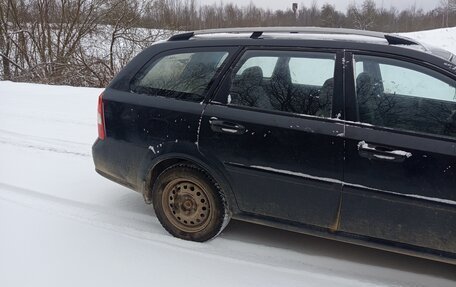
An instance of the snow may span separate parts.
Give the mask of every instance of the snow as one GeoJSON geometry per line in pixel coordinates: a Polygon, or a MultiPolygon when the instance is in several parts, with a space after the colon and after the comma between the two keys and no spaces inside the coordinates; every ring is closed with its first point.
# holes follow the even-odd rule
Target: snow
{"type": "Polygon", "coordinates": [[[394,160],[395,158],[391,156],[387,156],[375,154],[373,156],[376,158],[380,159],[389,160],[394,160]]]}
{"type": "MultiPolygon", "coordinates": [[[[329,182],[329,183],[344,184],[344,182],[343,181],[330,178],[320,177],[293,171],[283,170],[270,167],[266,167],[262,166],[252,165],[253,166],[248,166],[251,168],[278,173],[286,175],[291,175],[308,179],[329,182]]],[[[235,165],[239,166],[241,164],[234,163],[230,163],[231,165],[235,165]]]]}
{"type": "MultiPolygon", "coordinates": [[[[367,186],[362,185],[329,178],[321,177],[316,176],[292,171],[284,170],[268,167],[252,165],[250,168],[273,172],[285,175],[291,175],[308,179],[327,182],[332,183],[341,184],[339,185],[373,190],[377,192],[390,194],[403,197],[408,197],[415,198],[447,204],[452,205],[456,205],[456,201],[439,198],[430,197],[413,194],[400,193],[391,191],[383,190],[378,189],[367,186]]],[[[374,154],[374,158],[375,157],[379,159],[392,160],[395,158],[394,157],[382,155],[374,154]]],[[[411,153],[406,152],[402,151],[393,151],[392,154],[402,155],[406,157],[411,157],[411,153]]],[[[367,144],[364,141],[359,143],[358,147],[360,147],[367,144]]],[[[231,165],[240,166],[245,166],[241,164],[235,163],[230,163],[231,165]]],[[[368,147],[365,149],[372,150],[376,150],[372,148],[368,147]]]]}
{"type": "Polygon", "coordinates": [[[410,158],[412,155],[412,153],[404,151],[398,150],[394,150],[389,152],[392,154],[403,156],[407,158],[410,158]]]}
{"type": "Polygon", "coordinates": [[[426,44],[430,46],[435,46],[446,50],[456,55],[456,27],[452,27],[450,28],[446,28],[414,32],[406,33],[402,33],[402,35],[412,38],[419,41],[421,43],[426,44]]]}
{"type": "Polygon", "coordinates": [[[142,196],[95,174],[90,152],[91,145],[97,134],[97,98],[101,90],[96,89],[0,82],[0,214],[0,286],[79,286],[84,285],[143,286],[153,284],[160,286],[175,286],[181,283],[191,286],[357,286],[453,286],[456,279],[454,266],[303,235],[242,222],[232,221],[225,231],[216,239],[203,244],[183,241],[172,237],[161,227],[153,212],[153,208],[144,204],[142,196]]]}
{"type": "MultiPolygon", "coordinates": [[[[268,32],[264,32],[260,39],[298,39],[315,40],[319,40],[323,39],[326,40],[349,41],[356,41],[368,43],[376,43],[385,44],[388,42],[385,38],[377,36],[375,37],[363,35],[344,34],[318,33],[310,33],[308,32],[296,33],[268,32]]],[[[244,38],[251,38],[252,32],[247,33],[222,33],[200,34],[196,34],[192,39],[209,39],[244,38]]],[[[292,26],[290,29],[293,30],[292,26]]]]}
{"type": "MultiPolygon", "coordinates": [[[[400,150],[391,150],[393,151],[388,151],[388,153],[396,155],[403,156],[407,158],[410,158],[412,155],[412,153],[400,150]]],[[[364,141],[360,141],[358,144],[358,149],[361,150],[359,149],[367,150],[375,152],[376,150],[375,148],[370,146],[364,141]]],[[[375,155],[376,157],[386,159],[394,159],[394,157],[381,157],[377,155],[375,155]]]]}
{"type": "MultiPolygon", "coordinates": [[[[416,258],[275,229],[244,222],[232,221],[219,237],[204,244],[184,241],[173,237],[162,228],[154,214],[152,207],[145,204],[141,195],[103,178],[95,173],[91,155],[91,146],[97,135],[97,102],[101,89],[0,82],[0,286],[150,286],[175,286],[182,284],[189,286],[407,286],[456,286],[456,266],[416,258]]],[[[446,30],[439,33],[442,43],[450,41],[446,30]]],[[[453,36],[453,51],[456,46],[453,36]]],[[[423,39],[428,33],[423,31],[423,39]]]]}

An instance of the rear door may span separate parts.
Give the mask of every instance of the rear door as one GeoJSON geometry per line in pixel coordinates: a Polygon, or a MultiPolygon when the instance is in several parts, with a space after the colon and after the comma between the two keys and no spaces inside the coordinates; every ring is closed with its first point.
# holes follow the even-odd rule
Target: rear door
{"type": "Polygon", "coordinates": [[[389,58],[377,55],[349,54],[346,59],[353,59],[353,65],[347,66],[347,102],[348,120],[345,134],[346,140],[345,183],[342,197],[340,230],[343,231],[415,246],[422,248],[456,253],[456,80],[431,67],[397,58],[389,58]]]}
{"type": "Polygon", "coordinates": [[[334,51],[255,50],[249,49],[242,55],[233,69],[225,77],[224,82],[213,101],[208,104],[202,118],[199,143],[201,152],[210,158],[222,163],[229,175],[239,208],[242,212],[323,227],[333,227],[339,206],[343,168],[343,126],[337,118],[343,116],[341,109],[342,89],[341,56],[334,51]]]}

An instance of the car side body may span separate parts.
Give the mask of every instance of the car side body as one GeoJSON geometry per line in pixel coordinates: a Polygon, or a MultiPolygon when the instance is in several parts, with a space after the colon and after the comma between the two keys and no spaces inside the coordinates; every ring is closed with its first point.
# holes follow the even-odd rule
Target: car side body
{"type": "Polygon", "coordinates": [[[450,53],[429,49],[399,37],[387,40],[367,35],[339,35],[335,29],[316,33],[286,34],[273,31],[251,37],[240,34],[181,35],[147,48],[133,59],[112,81],[101,97],[103,139],[97,139],[92,149],[96,171],[105,177],[141,193],[147,203],[151,203],[154,182],[168,167],[181,163],[194,165],[210,175],[220,188],[233,218],[318,236],[456,264],[456,97],[442,100],[439,96],[456,87],[456,65],[450,53]],[[160,61],[192,64],[191,60],[205,63],[181,72],[195,74],[196,67],[213,71],[209,77],[195,80],[209,83],[193,94],[185,93],[156,95],[141,86],[141,82],[160,61]],[[410,74],[410,82],[416,76],[426,80],[427,75],[443,87],[424,87],[399,94],[401,85],[410,74]],[[398,79],[386,80],[391,70],[398,79]],[[192,54],[190,60],[174,56],[192,54]],[[275,95],[265,101],[264,94],[275,95]],[[331,75],[321,75],[330,68],[331,75]]]}

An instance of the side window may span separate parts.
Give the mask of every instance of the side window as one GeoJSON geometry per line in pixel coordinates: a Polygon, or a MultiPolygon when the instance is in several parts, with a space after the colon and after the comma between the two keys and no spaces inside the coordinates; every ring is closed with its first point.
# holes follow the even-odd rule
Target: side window
{"type": "Polygon", "coordinates": [[[294,58],[290,58],[289,65],[290,69],[291,81],[294,84],[299,84],[312,86],[320,86],[325,80],[333,77],[334,71],[335,55],[334,58],[318,58],[304,57],[300,58],[296,57],[294,58]]]}
{"type": "Polygon", "coordinates": [[[392,59],[360,55],[355,57],[356,88],[359,116],[360,121],[374,125],[434,134],[456,137],[456,81],[430,69],[414,64],[392,59]],[[363,70],[359,71],[362,66],[363,70]]]}
{"type": "Polygon", "coordinates": [[[245,106],[268,110],[273,110],[324,117],[331,117],[332,101],[334,90],[334,84],[335,54],[327,53],[299,52],[289,51],[247,51],[236,65],[232,74],[228,103],[232,105],[245,106]]]}
{"type": "Polygon", "coordinates": [[[218,70],[228,55],[228,52],[220,51],[222,52],[209,52],[179,53],[165,56],[153,62],[142,70],[135,78],[132,83],[131,90],[137,93],[180,99],[190,101],[199,102],[204,99],[204,94],[209,87],[212,80],[218,70]]]}
{"type": "Polygon", "coordinates": [[[363,71],[364,73],[364,69],[363,62],[359,61],[356,61],[355,64],[355,76],[358,77],[363,71]]]}
{"type": "Polygon", "coordinates": [[[248,59],[241,68],[237,71],[237,75],[239,75],[243,73],[246,69],[257,66],[261,68],[263,72],[263,77],[268,78],[272,76],[274,69],[277,63],[278,58],[276,57],[255,57],[248,59]]]}
{"type": "Polygon", "coordinates": [[[380,71],[382,75],[383,85],[385,93],[392,94],[397,94],[416,97],[448,101],[455,101],[455,87],[443,81],[421,72],[402,67],[386,64],[380,64],[380,71]]]}

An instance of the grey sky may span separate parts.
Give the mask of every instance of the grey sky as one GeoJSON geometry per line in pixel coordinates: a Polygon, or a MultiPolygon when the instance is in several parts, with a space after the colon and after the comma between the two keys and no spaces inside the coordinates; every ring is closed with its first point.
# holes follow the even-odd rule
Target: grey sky
{"type": "MultiPolygon", "coordinates": [[[[377,4],[378,8],[382,6],[388,9],[393,6],[401,10],[409,8],[416,3],[416,8],[421,8],[426,11],[433,9],[439,4],[440,0],[374,0],[377,4]]],[[[308,8],[314,0],[251,0],[252,3],[259,7],[265,8],[276,9],[284,9],[291,7],[291,3],[296,2],[300,5],[304,4],[308,8]]],[[[363,2],[363,0],[316,0],[317,4],[320,6],[326,3],[335,5],[337,10],[345,11],[347,7],[350,3],[357,3],[359,4],[363,2]]],[[[239,6],[243,6],[248,5],[251,1],[245,0],[222,0],[222,2],[227,3],[231,2],[239,6]]],[[[207,4],[220,3],[221,0],[196,0],[203,4],[207,4]]]]}

